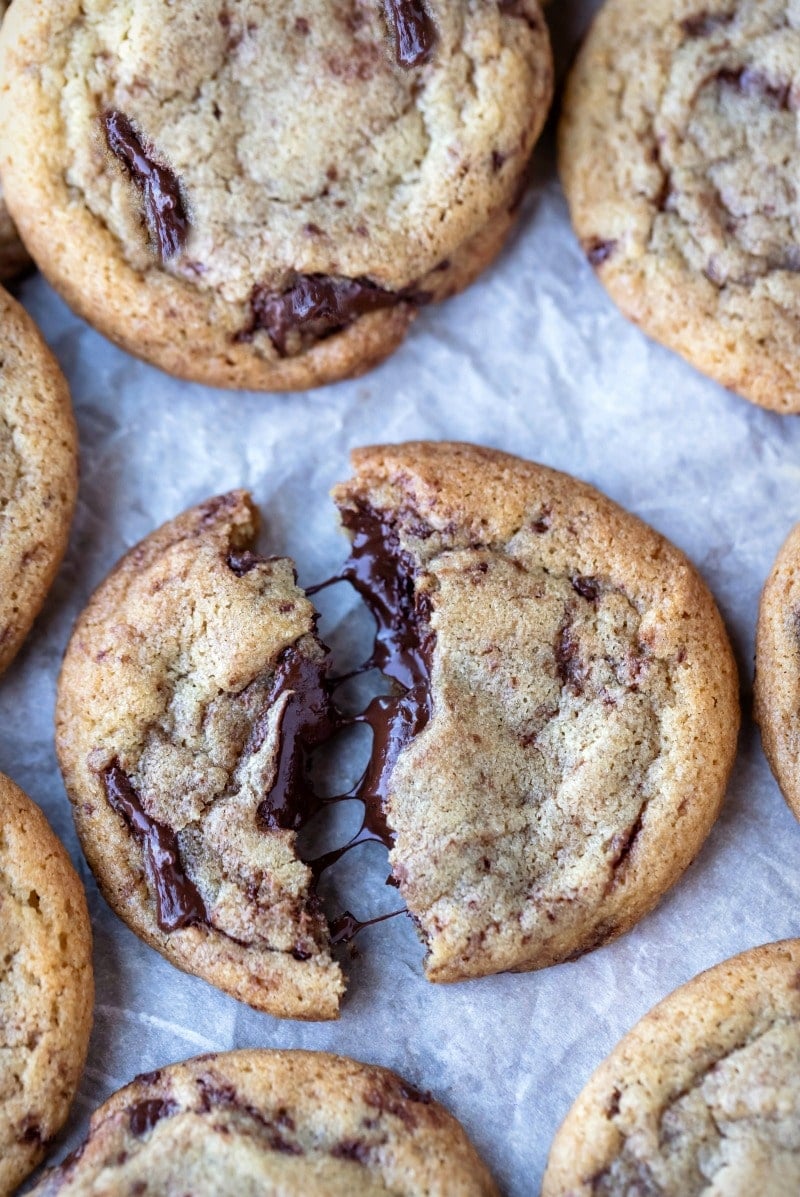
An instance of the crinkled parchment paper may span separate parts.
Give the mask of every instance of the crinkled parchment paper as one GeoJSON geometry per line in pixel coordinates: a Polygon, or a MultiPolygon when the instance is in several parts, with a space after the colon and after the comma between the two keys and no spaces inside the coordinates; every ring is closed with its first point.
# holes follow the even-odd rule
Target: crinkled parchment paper
{"type": "MultiPolygon", "coordinates": [[[[97,1003],[88,1067],[66,1132],[51,1158],[58,1159],[82,1137],[91,1109],[136,1074],[200,1052],[258,1045],[332,1050],[392,1067],[441,1100],[462,1120],[508,1195],[537,1194],[553,1132],[586,1079],[624,1032],[660,998],[702,969],[745,948],[800,932],[800,829],[784,805],[764,759],[750,713],[754,629],[760,589],[782,540],[800,516],[800,421],[762,412],[705,379],[625,321],[607,299],[577,247],[555,171],[552,126],[540,147],[520,226],[499,262],[466,295],[423,313],[402,350],[364,380],[296,396],[228,394],[174,381],[117,350],[73,317],[39,277],[21,285],[21,298],[43,329],[70,380],[81,434],[82,485],[68,560],[30,640],[0,684],[0,765],[40,803],[70,850],[88,890],[95,936],[97,1003]],[[733,638],[742,674],[745,714],[741,748],[723,815],[697,860],[657,910],[622,940],[574,963],[536,973],[435,988],[421,976],[422,950],[407,919],[396,919],[365,931],[348,966],[350,986],[338,1024],[303,1024],[274,1020],[175,970],[128,931],[103,903],[80,853],[54,756],[52,720],[57,669],[73,622],[92,590],[126,548],[184,508],[232,486],[250,487],[265,516],[264,548],[295,556],[306,585],[331,575],[346,552],[327,489],[348,474],[348,449],[361,444],[425,437],[467,439],[514,452],[586,478],[672,539],[696,562],[718,599],[733,638]]],[[[351,853],[335,879],[341,902],[363,916],[393,907],[384,851],[374,844],[351,853]]],[[[354,652],[368,640],[369,622],[349,595],[327,599],[326,635],[354,652]]],[[[561,74],[596,4],[561,2],[548,6],[561,74]]]]}

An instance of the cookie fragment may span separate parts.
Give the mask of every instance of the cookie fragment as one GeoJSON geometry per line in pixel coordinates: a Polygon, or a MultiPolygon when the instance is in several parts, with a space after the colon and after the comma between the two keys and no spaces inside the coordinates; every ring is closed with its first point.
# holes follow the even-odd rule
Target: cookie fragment
{"type": "Polygon", "coordinates": [[[0,1194],[10,1194],[44,1157],[46,1150],[66,1119],[83,1069],[91,1027],[93,996],[90,923],[83,889],[67,855],[39,809],[9,778],[0,775],[0,905],[3,914],[0,935],[0,1194]]]}
{"type": "Polygon", "coordinates": [[[553,1143],[542,1190],[543,1197],[609,1197],[613,1194],[646,1194],[655,1197],[684,1197],[688,1194],[757,1193],[773,1197],[797,1191],[800,1181],[800,994],[800,941],[790,940],[752,950],[712,968],[671,994],[633,1028],[595,1073],[568,1114],[553,1143]]]}
{"type": "Polygon", "coordinates": [[[0,672],[10,664],[28,633],[45,600],[65,552],[77,495],[77,436],[67,384],[57,364],[27,313],[0,287],[0,511],[0,672]]]}
{"type": "Polygon", "coordinates": [[[705,586],[681,553],[652,530],[580,481],[504,454],[468,445],[414,443],[355,451],[355,478],[333,491],[346,527],[358,536],[359,514],[369,510],[383,537],[372,537],[373,576],[398,576],[406,588],[408,610],[423,607],[430,634],[430,714],[394,758],[383,786],[393,874],[427,948],[426,975],[437,982],[542,967],[579,955],[623,933],[649,911],[694,857],[717,816],[734,756],[739,721],[735,665],[720,617],[705,586]]]}
{"type": "Polygon", "coordinates": [[[800,204],[797,193],[798,148],[796,122],[800,80],[800,31],[784,0],[716,0],[692,4],[684,0],[606,0],[578,57],[566,91],[560,133],[560,169],[576,232],[604,287],[627,317],[709,376],[757,404],[783,413],[800,411],[798,384],[800,291],[800,204]]]}
{"type": "Polygon", "coordinates": [[[397,0],[355,5],[323,0],[277,6],[260,0],[246,7],[210,0],[179,6],[150,3],[123,10],[108,3],[89,14],[75,0],[15,0],[0,38],[0,164],[10,208],[48,277],[77,311],[122,346],[180,376],[223,386],[270,390],[300,389],[358,375],[398,347],[423,302],[443,300],[469,284],[498,254],[510,229],[531,153],[544,124],[553,89],[552,52],[538,0],[524,0],[525,21],[499,5],[447,0],[397,0]]]}
{"type": "Polygon", "coordinates": [[[200,1057],[139,1078],[110,1098],[92,1117],[87,1139],[76,1154],[46,1176],[33,1192],[41,1197],[79,1197],[96,1191],[96,1185],[110,1186],[119,1197],[147,1192],[190,1192],[199,1197],[230,1197],[268,1192],[324,1197],[397,1195],[401,1197],[496,1197],[497,1189],[460,1124],[437,1103],[388,1070],[321,1053],[252,1050],[200,1057]]]}
{"type": "Polygon", "coordinates": [[[234,492],[202,504],[164,526],[130,551],[96,592],[76,626],[62,669],[57,709],[57,747],[85,853],[110,904],[140,936],[177,964],[260,1009],[285,1017],[335,1018],[343,985],[340,969],[330,956],[328,928],[313,891],[311,870],[296,857],[294,825],[280,816],[280,794],[288,788],[303,798],[303,758],[319,729],[292,714],[299,670],[319,682],[322,707],[317,719],[326,720],[326,653],[315,636],[313,607],[297,587],[291,561],[254,554],[257,514],[244,492],[234,492]]]}

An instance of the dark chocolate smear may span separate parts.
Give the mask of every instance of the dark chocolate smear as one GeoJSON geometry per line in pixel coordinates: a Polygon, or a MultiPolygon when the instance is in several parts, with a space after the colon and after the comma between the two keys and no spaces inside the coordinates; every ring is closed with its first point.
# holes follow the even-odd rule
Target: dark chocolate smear
{"type": "Polygon", "coordinates": [[[135,1137],[140,1138],[150,1133],[158,1122],[176,1113],[178,1109],[177,1104],[170,1100],[153,1099],[140,1102],[128,1110],[130,1131],[135,1137]]]}
{"type": "Polygon", "coordinates": [[[103,771],[102,778],[109,803],[116,812],[123,817],[143,847],[145,867],[151,888],[155,891],[158,923],[162,930],[169,932],[207,921],[206,909],[198,891],[183,869],[176,835],[173,830],[152,818],[145,812],[128,777],[116,761],[103,771]]]}
{"type": "Polygon", "coordinates": [[[247,340],[259,329],[266,330],[278,354],[286,356],[289,333],[295,330],[317,339],[341,330],[365,314],[405,303],[423,304],[429,300],[428,294],[410,288],[400,292],[387,291],[367,279],[336,279],[323,275],[299,275],[290,287],[279,293],[256,285],[250,297],[251,321],[246,331],[238,336],[240,340],[247,340]]]}
{"type": "Polygon", "coordinates": [[[177,179],[172,171],[156,162],[145,149],[129,118],[119,111],[109,110],[101,118],[109,149],[125,166],[132,179],[143,195],[145,217],[152,237],[156,244],[162,261],[167,261],[182,250],[188,238],[189,226],[177,179]]]}
{"type": "Polygon", "coordinates": [[[384,0],[384,10],[387,23],[393,31],[397,64],[405,69],[411,69],[428,61],[437,41],[436,27],[422,0],[384,0]]]}

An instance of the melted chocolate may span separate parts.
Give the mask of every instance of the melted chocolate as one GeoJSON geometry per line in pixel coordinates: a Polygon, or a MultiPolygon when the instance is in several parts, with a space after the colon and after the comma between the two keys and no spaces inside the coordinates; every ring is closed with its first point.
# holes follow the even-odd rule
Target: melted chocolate
{"type": "Polygon", "coordinates": [[[428,300],[428,294],[408,289],[399,293],[385,290],[366,279],[336,279],[323,275],[300,275],[290,287],[279,294],[257,285],[250,298],[251,323],[239,339],[248,340],[256,330],[263,329],[268,333],[277,352],[286,356],[289,333],[296,330],[317,339],[341,330],[365,314],[395,306],[401,302],[421,304],[428,300]]]}
{"type": "Polygon", "coordinates": [[[178,1108],[176,1103],[170,1100],[153,1099],[140,1102],[129,1110],[129,1124],[131,1133],[137,1137],[142,1137],[150,1133],[158,1122],[176,1113],[178,1108]]]}
{"type": "Polygon", "coordinates": [[[787,111],[794,108],[792,82],[776,82],[759,71],[748,68],[736,70],[724,69],[716,75],[721,84],[737,89],[744,96],[758,99],[773,109],[787,111]]]}
{"type": "Polygon", "coordinates": [[[109,149],[125,166],[134,182],[143,194],[145,216],[151,235],[156,243],[162,261],[167,261],[182,250],[188,238],[189,226],[177,179],[172,171],[154,161],[147,153],[129,118],[119,111],[110,110],[101,117],[109,149]]]}
{"type": "Polygon", "coordinates": [[[326,675],[326,662],[311,659],[290,647],[281,655],[268,699],[268,710],[287,692],[288,698],[280,719],[278,761],[273,785],[258,807],[258,817],[267,828],[299,831],[332,799],[320,799],[313,791],[308,777],[311,751],[329,739],[344,721],[332,704],[331,692],[333,685],[326,675]]]}
{"type": "Polygon", "coordinates": [[[437,31],[434,23],[421,0],[384,0],[384,9],[387,22],[393,31],[397,64],[405,69],[410,69],[426,62],[430,57],[437,40],[437,31]]]}
{"type": "Polygon", "coordinates": [[[697,38],[709,37],[719,29],[730,25],[735,17],[735,13],[717,13],[713,14],[706,11],[704,11],[683,19],[680,23],[681,29],[688,37],[697,38]]]}
{"type": "Polygon", "coordinates": [[[169,932],[207,921],[206,909],[199,893],[182,868],[176,834],[170,829],[149,816],[144,810],[134,788],[118,762],[114,762],[101,774],[109,803],[114,810],[123,817],[143,847],[145,866],[151,888],[155,890],[158,922],[162,930],[169,932]]]}
{"type": "Polygon", "coordinates": [[[348,943],[366,927],[383,922],[400,915],[408,913],[404,908],[369,920],[358,920],[348,910],[330,922],[331,938],[332,947],[348,943]]]}

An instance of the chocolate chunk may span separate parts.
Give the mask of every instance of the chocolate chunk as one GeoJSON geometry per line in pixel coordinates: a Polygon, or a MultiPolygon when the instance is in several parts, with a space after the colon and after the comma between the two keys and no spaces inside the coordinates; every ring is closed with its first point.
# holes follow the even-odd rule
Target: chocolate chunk
{"type": "Polygon", "coordinates": [[[159,1121],[176,1113],[178,1109],[177,1104],[170,1100],[152,1099],[145,1100],[130,1108],[129,1112],[129,1125],[132,1134],[138,1138],[143,1137],[151,1132],[159,1121]]]}
{"type": "Polygon", "coordinates": [[[788,111],[794,108],[791,82],[775,82],[761,72],[748,68],[736,70],[726,69],[719,71],[716,77],[721,84],[734,88],[744,96],[758,99],[774,109],[788,111]]]}
{"type": "Polygon", "coordinates": [[[410,69],[426,62],[430,57],[437,40],[436,26],[421,0],[384,0],[384,10],[387,23],[393,31],[397,64],[405,69],[410,69]]]}
{"type": "Polygon", "coordinates": [[[116,761],[101,773],[109,805],[123,817],[143,847],[146,872],[151,888],[155,890],[158,923],[162,930],[169,932],[207,921],[206,910],[202,898],[182,867],[176,834],[168,827],[158,822],[146,813],[129,779],[116,761]]]}
{"type": "Polygon", "coordinates": [[[600,592],[600,585],[597,579],[593,577],[577,577],[572,579],[572,586],[575,591],[589,602],[595,602],[599,596],[600,592]]]}
{"type": "Polygon", "coordinates": [[[735,13],[718,13],[714,14],[704,11],[693,16],[687,17],[680,22],[681,29],[688,37],[697,38],[702,38],[710,36],[719,29],[730,25],[735,18],[735,13]]]}
{"type": "Polygon", "coordinates": [[[336,1158],[351,1160],[364,1165],[368,1164],[371,1154],[371,1150],[370,1146],[361,1140],[353,1139],[346,1139],[334,1146],[331,1150],[330,1154],[336,1158]]]}
{"type": "Polygon", "coordinates": [[[582,693],[585,680],[585,671],[580,658],[580,646],[573,633],[571,624],[567,623],[560,631],[555,648],[555,658],[558,677],[564,685],[569,687],[577,696],[582,693]]]}
{"type": "Polygon", "coordinates": [[[420,304],[428,301],[429,296],[412,288],[399,292],[388,291],[365,279],[336,279],[322,275],[301,275],[282,293],[271,292],[257,285],[250,296],[251,323],[238,339],[248,339],[258,329],[266,330],[279,355],[286,356],[289,333],[296,331],[318,339],[343,329],[365,314],[394,306],[402,302],[420,304]]]}
{"type": "Polygon", "coordinates": [[[253,570],[258,565],[266,562],[270,559],[255,554],[249,550],[240,552],[232,551],[228,554],[227,561],[228,566],[238,577],[242,577],[253,570]]]}
{"type": "Polygon", "coordinates": [[[617,241],[613,240],[603,240],[595,237],[585,244],[584,248],[588,259],[591,265],[595,268],[599,267],[612,257],[617,247],[617,241]]]}
{"type": "Polygon", "coordinates": [[[251,1119],[266,1136],[270,1149],[288,1155],[304,1155],[302,1147],[287,1140],[279,1129],[290,1130],[295,1128],[292,1119],[286,1116],[286,1111],[281,1111],[275,1121],[266,1116],[261,1110],[241,1100],[233,1086],[226,1082],[219,1083],[213,1076],[203,1076],[198,1078],[198,1086],[201,1092],[199,1112],[208,1113],[220,1109],[226,1109],[243,1115],[251,1119]]]}
{"type": "Polygon", "coordinates": [[[157,163],[146,151],[130,120],[122,112],[110,110],[101,117],[109,149],[124,164],[135,184],[142,191],[145,216],[151,236],[155,242],[162,261],[167,261],[182,250],[188,238],[189,227],[177,179],[171,170],[157,163]]]}

